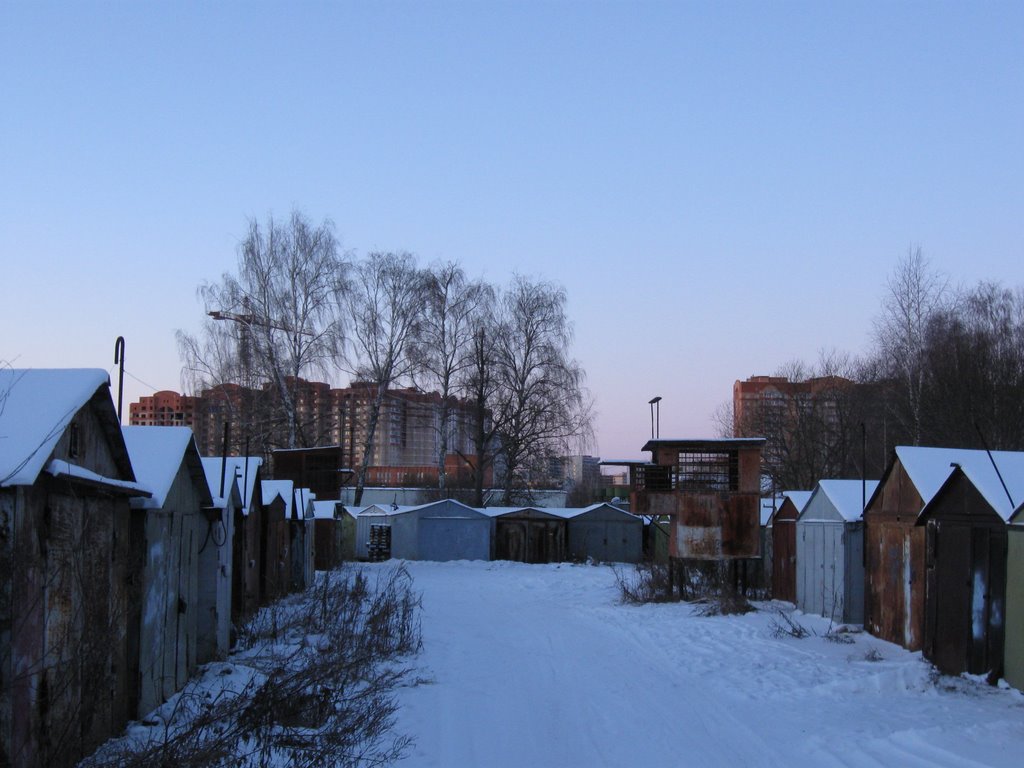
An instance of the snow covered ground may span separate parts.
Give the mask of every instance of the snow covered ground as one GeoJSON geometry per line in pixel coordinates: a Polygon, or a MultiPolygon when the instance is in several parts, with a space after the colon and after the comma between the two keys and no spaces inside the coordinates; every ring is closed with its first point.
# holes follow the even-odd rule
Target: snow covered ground
{"type": "MultiPolygon", "coordinates": [[[[732,617],[696,617],[687,604],[621,605],[612,568],[591,566],[532,566],[500,562],[408,563],[423,600],[424,653],[417,658],[419,683],[401,690],[398,729],[416,740],[401,768],[472,766],[560,766],[731,766],[1024,766],[1024,694],[971,680],[936,677],[922,657],[861,633],[852,644],[834,644],[817,635],[803,639],[772,637],[772,603],[756,613],[732,617]],[[874,650],[882,660],[866,660],[874,650]]],[[[823,635],[827,620],[795,614],[800,623],[823,635]]]]}

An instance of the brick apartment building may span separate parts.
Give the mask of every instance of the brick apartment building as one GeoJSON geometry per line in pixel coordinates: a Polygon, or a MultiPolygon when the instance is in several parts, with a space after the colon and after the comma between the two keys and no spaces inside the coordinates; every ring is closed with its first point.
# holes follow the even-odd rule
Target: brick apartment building
{"type": "MultiPolygon", "coordinates": [[[[268,383],[257,390],[227,383],[190,396],[164,390],[129,405],[129,425],[191,426],[203,456],[221,454],[225,421],[232,422],[229,453],[240,456],[245,450],[268,457],[274,448],[288,447],[288,430],[274,390],[268,383]]],[[[387,392],[377,426],[369,479],[432,484],[437,482],[437,458],[441,429],[441,395],[408,388],[396,388],[387,392]],[[416,471],[396,473],[383,468],[412,468],[416,471]]],[[[302,447],[341,445],[343,461],[351,467],[360,466],[367,434],[371,400],[374,395],[374,385],[356,382],[345,388],[333,388],[327,383],[288,379],[297,412],[297,443],[302,447]]],[[[472,414],[469,404],[452,398],[447,422],[449,475],[463,463],[459,456],[472,457],[473,449],[471,440],[472,414]]]]}

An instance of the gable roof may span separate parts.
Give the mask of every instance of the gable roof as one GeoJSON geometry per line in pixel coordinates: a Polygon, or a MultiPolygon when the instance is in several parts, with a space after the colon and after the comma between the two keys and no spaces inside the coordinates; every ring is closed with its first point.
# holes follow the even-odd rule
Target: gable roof
{"type": "Polygon", "coordinates": [[[220,491],[220,481],[223,461],[226,487],[231,482],[232,478],[237,477],[242,506],[242,514],[248,516],[255,493],[257,480],[263,460],[257,457],[239,457],[229,456],[224,460],[220,457],[202,457],[203,468],[206,474],[211,493],[216,497],[220,491]]]}
{"type": "Polygon", "coordinates": [[[191,427],[152,426],[126,426],[121,429],[139,483],[153,494],[151,498],[132,500],[132,508],[158,509],[165,505],[168,494],[183,463],[199,493],[201,503],[210,506],[213,501],[191,427]]]}
{"type": "Polygon", "coordinates": [[[774,514],[782,504],[785,499],[781,494],[776,496],[765,496],[761,497],[760,506],[760,525],[764,526],[769,525],[774,514]]]}
{"type": "MultiPolygon", "coordinates": [[[[335,509],[340,505],[340,501],[332,500],[313,500],[313,517],[316,519],[335,519],[335,509]]],[[[344,511],[344,506],[341,510],[344,511]]]]}
{"type": "Polygon", "coordinates": [[[270,505],[279,495],[284,503],[284,513],[286,518],[290,518],[292,509],[293,497],[293,482],[289,480],[265,480],[261,482],[262,498],[265,505],[270,505]]]}
{"type": "Polygon", "coordinates": [[[772,517],[773,524],[786,501],[789,501],[795,509],[797,518],[806,506],[812,495],[813,491],[784,491],[782,494],[782,500],[772,517]]]}
{"type": "Polygon", "coordinates": [[[1016,509],[1008,522],[1015,524],[1024,525],[1024,502],[1022,502],[1016,509]]]}
{"type": "MultiPolygon", "coordinates": [[[[854,522],[862,518],[864,502],[871,498],[880,481],[870,480],[863,484],[861,480],[849,479],[826,479],[819,482],[811,498],[818,494],[825,496],[840,516],[847,522],[854,522]]],[[[810,498],[801,511],[801,519],[810,506],[810,498]]]]}
{"type": "Polygon", "coordinates": [[[924,506],[918,517],[917,524],[921,525],[931,517],[942,494],[942,490],[952,483],[959,473],[978,491],[995,513],[1004,521],[1008,522],[1013,519],[1017,510],[1021,509],[1024,504],[1017,504],[1024,495],[1024,453],[1018,453],[1018,459],[1010,460],[995,458],[1000,465],[999,472],[1002,476],[1002,483],[990,461],[986,472],[984,466],[975,464],[967,467],[960,465],[952,467],[949,475],[940,488],[924,506]],[[1013,503],[1008,495],[1013,496],[1013,503]]]}
{"type": "Polygon", "coordinates": [[[304,518],[313,515],[311,504],[316,500],[316,495],[308,488],[301,487],[295,488],[294,492],[295,510],[298,518],[304,518]]]}
{"type": "MultiPolygon", "coordinates": [[[[109,391],[109,376],[103,369],[22,369],[0,368],[0,487],[34,484],[47,463],[57,443],[77,413],[95,398],[98,403],[104,397],[110,406],[111,423],[104,425],[114,445],[114,458],[116,462],[120,439],[109,391]]],[[[117,480],[128,481],[135,479],[126,457],[119,462],[122,476],[117,480]]]]}
{"type": "MultiPolygon", "coordinates": [[[[908,446],[897,446],[894,450],[894,456],[898,460],[923,501],[922,512],[952,474],[954,465],[958,465],[996,511],[1004,520],[1009,518],[1014,508],[1010,503],[999,479],[1001,474],[1016,504],[1020,504],[1024,496],[1024,452],[992,451],[990,456],[986,450],[908,446]],[[993,460],[998,467],[999,475],[993,466],[993,460]]],[[[888,477],[894,464],[893,460],[886,471],[882,482],[888,477]]],[[[880,485],[869,499],[869,507],[880,490],[880,485]]]]}
{"type": "MultiPolygon", "coordinates": [[[[467,505],[454,499],[442,499],[424,504],[407,507],[400,507],[396,510],[393,510],[393,514],[405,514],[409,513],[428,514],[432,511],[436,512],[459,513],[471,517],[486,517],[485,513],[481,510],[467,505]]],[[[446,514],[445,517],[451,517],[451,514],[446,514]]]]}

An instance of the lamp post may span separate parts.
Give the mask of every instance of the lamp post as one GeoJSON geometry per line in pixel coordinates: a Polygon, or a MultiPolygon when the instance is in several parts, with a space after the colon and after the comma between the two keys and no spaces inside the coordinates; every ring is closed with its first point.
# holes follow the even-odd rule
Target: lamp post
{"type": "Polygon", "coordinates": [[[661,396],[656,396],[649,401],[651,408],[652,438],[660,437],[660,402],[662,398],[661,396]],[[656,405],[657,407],[657,431],[655,427],[656,423],[655,416],[656,405]]]}

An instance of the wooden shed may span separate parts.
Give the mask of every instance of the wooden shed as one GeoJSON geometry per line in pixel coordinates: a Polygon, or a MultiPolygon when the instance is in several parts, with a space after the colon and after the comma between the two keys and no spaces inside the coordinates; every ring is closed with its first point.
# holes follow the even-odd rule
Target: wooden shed
{"type": "Polygon", "coordinates": [[[806,613],[821,615],[838,623],[863,624],[864,617],[863,521],[862,516],[864,502],[876,489],[878,481],[844,480],[829,479],[819,481],[796,521],[796,539],[797,607],[806,613]]]}
{"type": "Polygon", "coordinates": [[[315,567],[317,571],[333,570],[355,559],[356,519],[340,501],[316,500],[313,504],[316,549],[315,554],[315,567]]]}
{"type": "Polygon", "coordinates": [[[770,598],[772,591],[772,567],[773,557],[772,520],[784,500],[780,494],[776,496],[762,496],[760,504],[760,540],[761,562],[757,572],[753,575],[752,584],[758,596],[764,599],[770,598]]]}
{"type": "Polygon", "coordinates": [[[301,592],[313,585],[315,577],[315,521],[313,507],[316,496],[307,488],[295,488],[292,509],[290,530],[292,557],[291,591],[301,592]]]}
{"type": "Polygon", "coordinates": [[[994,463],[972,462],[966,466],[958,464],[922,511],[916,524],[925,528],[925,618],[923,654],[946,674],[1002,673],[1006,612],[1007,562],[1007,521],[1014,511],[1013,500],[1024,497],[1024,453],[1000,452],[994,463]]]}
{"type": "Polygon", "coordinates": [[[0,368],[0,561],[0,763],[33,768],[71,766],[106,739],[122,730],[129,716],[128,626],[129,584],[137,574],[129,560],[130,498],[148,496],[135,477],[111,399],[107,372],[98,369],[32,370],[0,368]]]}
{"type": "MultiPolygon", "coordinates": [[[[208,526],[207,532],[199,548],[199,642],[197,648],[197,663],[202,664],[227,654],[229,650],[233,608],[232,599],[236,530],[236,522],[241,516],[242,498],[239,479],[227,471],[227,460],[203,458],[202,463],[213,504],[204,510],[208,526]]],[[[245,567],[241,562],[236,565],[240,571],[245,567]]]]}
{"type": "Polygon", "coordinates": [[[291,571],[290,548],[290,523],[294,489],[291,481],[279,481],[263,480],[260,485],[260,491],[263,504],[263,517],[261,523],[261,547],[262,553],[261,576],[261,604],[268,604],[287,594],[289,589],[291,571]]]}
{"type": "Polygon", "coordinates": [[[531,563],[542,563],[561,562],[567,560],[567,521],[565,517],[546,510],[530,507],[489,507],[481,510],[494,519],[494,559],[531,563]]]}
{"type": "MultiPolygon", "coordinates": [[[[865,628],[879,638],[896,643],[910,650],[923,650],[925,629],[926,527],[916,525],[920,514],[950,476],[955,465],[971,470],[983,471],[993,461],[985,450],[898,446],[864,513],[865,567],[865,628]]],[[[1006,452],[992,452],[992,456],[1000,465],[1014,455],[1006,452]]]]}
{"type": "Polygon", "coordinates": [[[152,497],[132,500],[132,556],[144,563],[140,601],[133,605],[128,617],[138,625],[137,715],[143,717],[181,689],[197,669],[197,649],[200,644],[199,550],[212,534],[214,523],[203,514],[203,509],[212,507],[212,499],[192,431],[187,427],[160,427],[131,426],[122,428],[126,445],[139,483],[152,492],[152,497]]]}
{"type": "Polygon", "coordinates": [[[797,575],[796,521],[811,496],[811,491],[788,491],[783,493],[782,500],[771,521],[772,557],[772,595],[774,599],[795,603],[797,599],[797,575]]]}
{"type": "Polygon", "coordinates": [[[1024,691],[1024,502],[1016,508],[1007,528],[1007,578],[1006,601],[1006,627],[1004,649],[1004,675],[1006,680],[1019,690],[1024,691]]]}
{"type": "Polygon", "coordinates": [[[449,499],[419,506],[390,515],[392,557],[410,560],[448,561],[455,560],[489,560],[491,552],[491,518],[482,512],[459,502],[449,499]]]}
{"type": "Polygon", "coordinates": [[[643,522],[640,517],[609,503],[598,503],[585,508],[563,510],[567,517],[568,555],[571,560],[578,561],[618,562],[635,563],[642,559],[643,522]]]}
{"type": "Polygon", "coordinates": [[[210,482],[211,493],[215,495],[219,492],[222,473],[226,484],[233,479],[239,490],[241,504],[235,511],[232,536],[231,607],[232,622],[239,623],[251,615],[260,606],[264,564],[262,547],[264,534],[262,500],[262,459],[257,457],[230,457],[203,457],[203,464],[210,482]]]}

